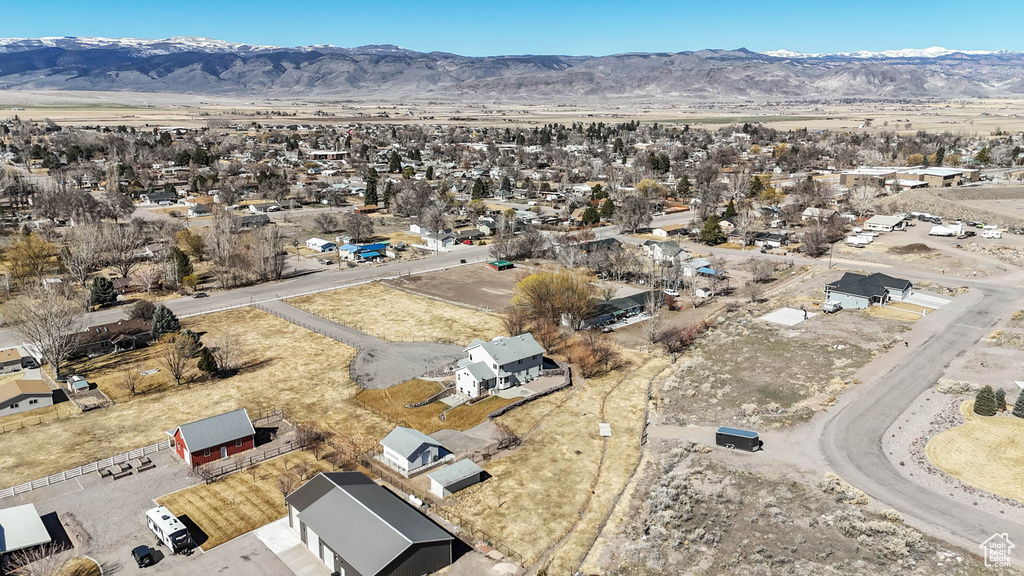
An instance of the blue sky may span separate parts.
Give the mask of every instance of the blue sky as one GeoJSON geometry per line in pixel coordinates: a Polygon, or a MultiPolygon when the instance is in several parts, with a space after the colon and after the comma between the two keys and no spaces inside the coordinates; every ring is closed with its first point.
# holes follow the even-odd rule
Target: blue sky
{"type": "Polygon", "coordinates": [[[747,48],[758,51],[783,48],[803,52],[825,52],[940,47],[968,50],[1024,50],[1024,9],[1018,1],[967,2],[963,0],[899,1],[860,0],[856,2],[785,0],[738,1],[692,0],[634,2],[527,0],[517,2],[384,0],[352,2],[348,1],[180,0],[52,0],[41,2],[3,0],[0,37],[91,36],[158,38],[174,36],[203,36],[238,42],[291,46],[323,43],[344,46],[394,44],[420,51],[446,51],[465,55],[542,54],[600,55],[633,51],[675,52],[705,48],[747,48]]]}

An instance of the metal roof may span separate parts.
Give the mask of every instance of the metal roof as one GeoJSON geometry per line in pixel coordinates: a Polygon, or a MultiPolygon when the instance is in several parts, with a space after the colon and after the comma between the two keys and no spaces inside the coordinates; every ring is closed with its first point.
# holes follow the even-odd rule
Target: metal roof
{"type": "Polygon", "coordinates": [[[399,498],[364,475],[357,472],[320,473],[285,499],[298,510],[299,519],[316,533],[321,540],[342,557],[359,573],[365,576],[373,576],[379,573],[413,544],[452,541],[453,537],[429,519],[415,510],[399,498]]]}
{"type": "Polygon", "coordinates": [[[718,433],[728,434],[741,437],[748,438],[757,438],[758,434],[757,432],[739,429],[728,427],[723,426],[718,429],[718,433]]]}
{"type": "Polygon", "coordinates": [[[403,457],[408,458],[415,454],[423,444],[427,444],[437,446],[443,448],[442,444],[430,437],[416,430],[399,426],[390,432],[385,438],[380,441],[380,444],[392,450],[403,457]]]}
{"type": "Polygon", "coordinates": [[[19,506],[4,509],[0,509],[0,553],[11,552],[49,543],[51,538],[33,503],[19,506]]]}
{"type": "Polygon", "coordinates": [[[501,366],[517,360],[524,359],[540,354],[544,354],[544,350],[536,341],[530,333],[515,336],[498,338],[487,342],[475,340],[468,349],[480,346],[501,366]]]}
{"type": "MultiPolygon", "coordinates": [[[[175,430],[180,432],[186,448],[190,453],[256,434],[251,421],[244,408],[181,425],[175,430]]],[[[174,436],[174,430],[168,434],[174,436]]]]}
{"type": "Polygon", "coordinates": [[[431,472],[427,474],[429,478],[444,487],[446,487],[473,476],[482,473],[483,469],[471,460],[464,459],[450,465],[431,472]]]}

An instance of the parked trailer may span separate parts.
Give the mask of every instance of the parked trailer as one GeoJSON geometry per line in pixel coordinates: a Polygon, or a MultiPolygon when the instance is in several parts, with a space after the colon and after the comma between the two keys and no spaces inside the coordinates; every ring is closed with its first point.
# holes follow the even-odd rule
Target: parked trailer
{"type": "Polygon", "coordinates": [[[732,449],[740,449],[750,451],[755,451],[760,450],[762,443],[759,439],[758,433],[751,431],[726,427],[719,428],[716,434],[716,445],[732,449]]]}
{"type": "Polygon", "coordinates": [[[182,553],[189,554],[194,545],[186,526],[164,506],[159,506],[146,512],[147,523],[152,532],[156,535],[159,544],[165,545],[175,554],[182,553]]]}

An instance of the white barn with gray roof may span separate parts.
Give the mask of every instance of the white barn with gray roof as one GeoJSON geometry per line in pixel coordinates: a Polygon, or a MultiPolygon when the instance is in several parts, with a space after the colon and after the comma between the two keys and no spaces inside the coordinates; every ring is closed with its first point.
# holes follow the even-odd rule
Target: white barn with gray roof
{"type": "Polygon", "coordinates": [[[380,441],[382,452],[378,458],[385,464],[407,477],[411,476],[426,469],[449,461],[455,456],[439,442],[417,430],[404,427],[397,427],[380,441]]]}
{"type": "Polygon", "coordinates": [[[471,485],[481,482],[484,470],[470,459],[464,459],[447,466],[430,472],[426,475],[431,481],[430,492],[441,498],[444,498],[471,485]]]}
{"type": "Polygon", "coordinates": [[[452,563],[454,537],[392,493],[359,472],[327,472],[319,474],[286,497],[289,527],[299,534],[300,541],[330,569],[341,576],[417,576],[433,573],[452,563]]]}
{"type": "Polygon", "coordinates": [[[529,382],[541,376],[542,372],[544,350],[529,332],[518,336],[496,338],[488,342],[474,340],[466,350],[468,357],[458,361],[456,372],[456,389],[458,394],[470,398],[478,397],[494,389],[503,390],[529,382]]]}

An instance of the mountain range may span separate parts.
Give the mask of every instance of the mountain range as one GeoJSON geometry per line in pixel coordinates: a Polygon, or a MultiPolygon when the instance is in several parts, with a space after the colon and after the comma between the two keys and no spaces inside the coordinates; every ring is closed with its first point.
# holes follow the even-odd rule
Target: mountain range
{"type": "Polygon", "coordinates": [[[690,51],[674,53],[632,53],[598,56],[527,55],[470,57],[441,52],[422,53],[387,44],[352,48],[318,45],[288,48],[235,43],[205,38],[177,37],[159,40],[86,37],[51,37],[30,39],[0,39],[0,89],[138,91],[244,96],[380,99],[482,100],[565,102],[619,100],[628,101],[906,99],[977,97],[1017,97],[1024,93],[1024,52],[957,51],[938,48],[823,54],[807,54],[782,50],[760,53],[743,49],[690,51]]]}

